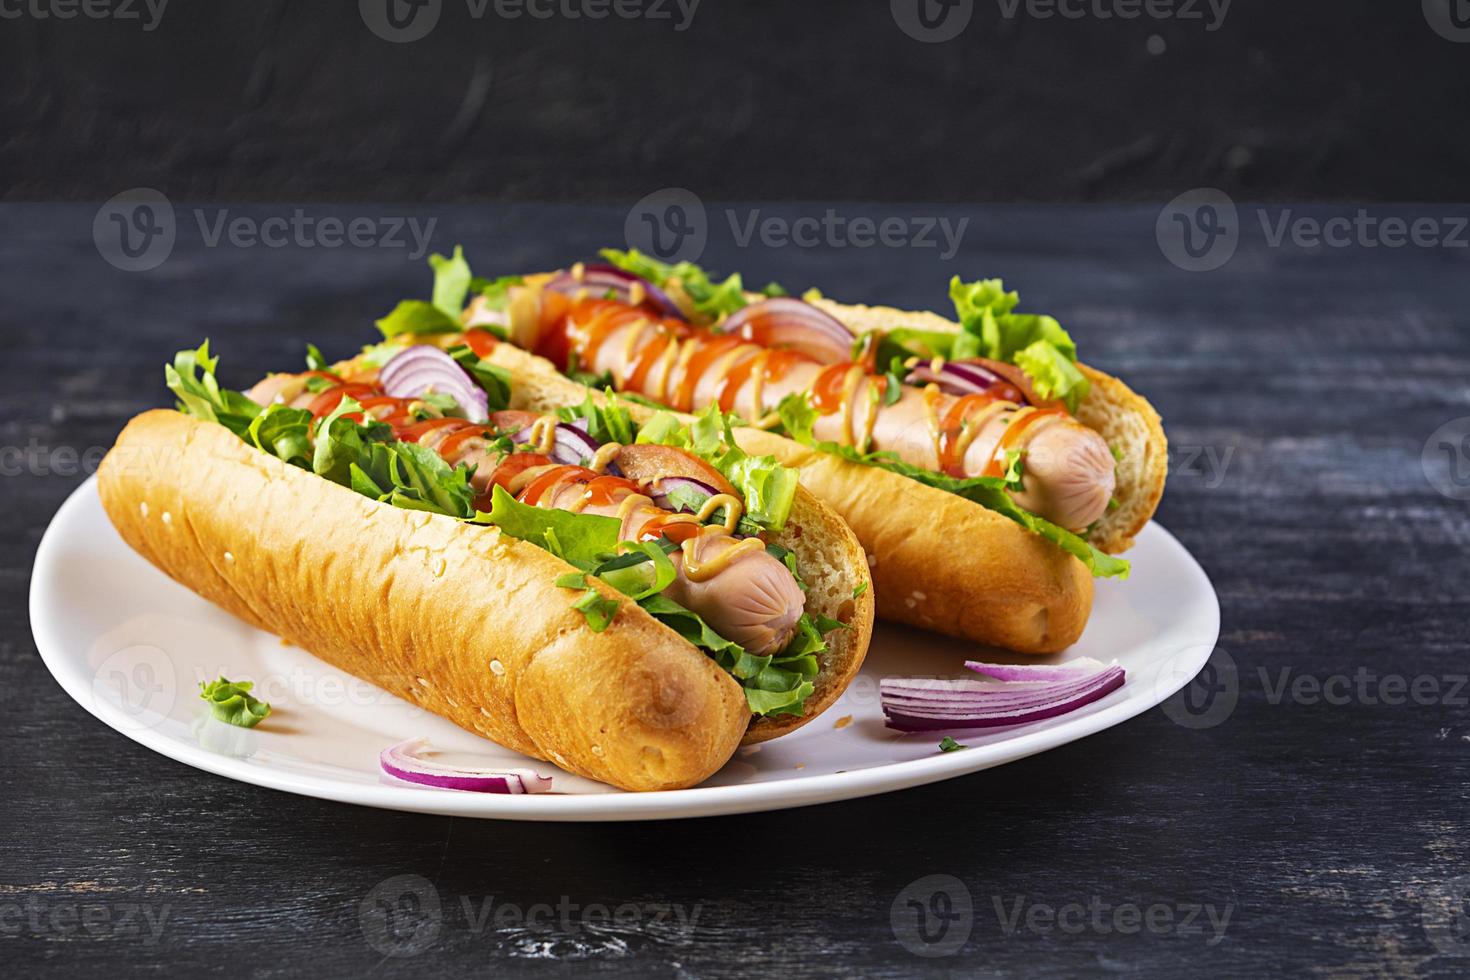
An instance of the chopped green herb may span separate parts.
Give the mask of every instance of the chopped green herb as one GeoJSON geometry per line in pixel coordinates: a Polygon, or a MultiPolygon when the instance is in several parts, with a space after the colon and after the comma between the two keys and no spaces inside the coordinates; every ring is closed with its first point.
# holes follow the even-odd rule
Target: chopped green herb
{"type": "Polygon", "coordinates": [[[215,681],[200,683],[200,698],[209,703],[214,717],[222,722],[239,727],[253,728],[271,714],[271,705],[250,695],[254,682],[232,682],[221,676],[215,681]]]}

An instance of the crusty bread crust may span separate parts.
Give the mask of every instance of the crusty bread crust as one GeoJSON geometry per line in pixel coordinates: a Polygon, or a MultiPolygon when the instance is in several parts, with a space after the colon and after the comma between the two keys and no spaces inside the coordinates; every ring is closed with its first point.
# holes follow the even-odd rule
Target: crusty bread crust
{"type": "MultiPolygon", "coordinates": [[[[170,411],[152,411],[132,420],[101,467],[98,485],[105,511],[127,543],[171,577],[248,622],[500,744],[587,777],[630,790],[675,789],[697,784],[723,766],[752,725],[743,691],[719,666],[636,605],[625,600],[608,630],[595,634],[552,581],[571,567],[538,547],[503,536],[498,530],[380,504],[255,450],[224,428],[170,411]]],[[[824,679],[839,694],[867,650],[872,604],[853,609],[849,673],[824,679]]],[[[843,552],[820,516],[806,524],[822,554],[843,552]]],[[[783,721],[771,727],[776,734],[795,726],[783,721]]]]}
{"type": "MultiPolygon", "coordinates": [[[[806,610],[848,624],[847,630],[835,630],[826,636],[828,651],[821,656],[822,668],[802,716],[767,716],[753,721],[743,743],[763,742],[799,728],[828,707],[841,695],[861,666],[870,641],[876,609],[874,584],[861,542],[841,516],[820,499],[822,494],[807,486],[805,472],[786,529],[771,536],[770,541],[796,553],[801,574],[808,585],[806,610]]],[[[559,373],[548,361],[507,344],[499,344],[492,353],[490,361],[512,372],[512,408],[543,412],[582,403],[590,390],[559,373]]],[[[656,412],[634,403],[625,403],[633,417],[641,424],[656,412]]],[[[591,392],[594,402],[605,403],[604,393],[591,392]]]]}

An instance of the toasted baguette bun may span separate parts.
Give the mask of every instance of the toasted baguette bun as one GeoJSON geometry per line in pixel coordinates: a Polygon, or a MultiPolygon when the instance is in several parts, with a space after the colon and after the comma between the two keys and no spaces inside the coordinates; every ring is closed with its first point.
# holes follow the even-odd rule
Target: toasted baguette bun
{"type": "MultiPolygon", "coordinates": [[[[751,454],[772,455],[801,470],[801,484],[844,519],[867,553],[879,617],[1026,653],[1052,653],[1066,648],[1080,637],[1090,614],[1093,591],[1092,576],[1078,560],[998,514],[954,495],[891,472],[817,451],[789,439],[750,427],[736,429],[737,442],[751,454]]],[[[540,411],[580,403],[589,390],[560,374],[550,362],[504,343],[493,349],[491,361],[512,371],[517,380],[513,396],[518,406],[540,411]]],[[[838,596],[820,596],[814,584],[809,601],[830,601],[838,596]]]]}
{"type": "MultiPolygon", "coordinates": [[[[719,769],[754,727],[741,686],[715,663],[632,602],[623,602],[608,630],[595,634],[553,581],[571,567],[540,548],[502,535],[498,530],[380,504],[246,446],[224,427],[168,411],[152,411],[132,420],[99,470],[99,490],[105,510],[126,542],[171,577],[258,628],[277,634],[331,663],[514,750],[555,763],[569,771],[630,790],[676,789],[697,784],[719,769]]],[[[852,630],[859,663],[869,635],[858,609],[852,630]]],[[[826,682],[846,685],[835,673],[826,682]]]]}
{"type": "MultiPolygon", "coordinates": [[[[796,552],[799,570],[808,587],[806,611],[841,621],[850,627],[827,634],[828,651],[822,655],[822,668],[803,716],[768,716],[754,722],[744,740],[747,744],[769,740],[800,727],[835,701],[857,673],[866,654],[875,614],[874,588],[861,542],[839,515],[805,486],[805,473],[785,530],[770,536],[771,542],[796,552]]],[[[547,360],[502,343],[494,349],[490,361],[511,371],[514,381],[511,398],[513,408],[545,412],[582,403],[590,390],[559,373],[547,360]]],[[[625,405],[640,424],[656,414],[654,410],[632,403],[625,405]]],[[[606,402],[603,392],[591,392],[595,402],[606,402]]]]}
{"type": "MultiPolygon", "coordinates": [[[[1163,494],[1168,467],[1167,442],[1160,418],[1148,401],[1134,392],[1124,382],[1085,365],[1078,365],[1092,386],[1077,412],[1077,420],[1102,434],[1108,445],[1118,450],[1120,457],[1116,469],[1118,507],[1104,515],[1087,539],[1102,551],[1115,554],[1128,550],[1152,517],[1163,494]]],[[[816,299],[814,303],[847,325],[854,333],[903,327],[934,331],[959,332],[960,325],[934,313],[904,311],[891,308],[841,304],[825,299],[816,299]]]]}

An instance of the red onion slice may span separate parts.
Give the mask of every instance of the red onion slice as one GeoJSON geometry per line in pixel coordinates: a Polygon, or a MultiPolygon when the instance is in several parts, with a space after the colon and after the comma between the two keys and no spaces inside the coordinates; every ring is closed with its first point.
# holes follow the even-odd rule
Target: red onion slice
{"type": "Polygon", "coordinates": [[[665,314],[683,320],[688,319],[669,296],[657,286],[640,277],[614,266],[605,264],[585,264],[580,280],[569,271],[560,272],[544,288],[570,295],[585,292],[589,297],[600,298],[609,295],[621,302],[632,304],[634,297],[634,284],[641,284],[645,304],[651,304],[665,314]]]}
{"type": "Polygon", "coordinates": [[[486,422],[489,416],[488,396],[452,357],[434,346],[417,345],[406,349],[389,360],[380,373],[380,383],[385,393],[391,397],[409,399],[421,398],[428,393],[444,394],[453,397],[468,420],[474,422],[486,422]]]}
{"type": "Polygon", "coordinates": [[[954,362],[943,362],[938,371],[933,370],[932,362],[922,362],[913,369],[906,379],[907,383],[918,385],[937,384],[944,393],[954,396],[993,393],[1007,400],[1027,405],[1025,393],[1004,377],[987,367],[971,361],[954,362]],[[1000,388],[1005,390],[991,391],[1000,388]]]}
{"type": "MultiPolygon", "coordinates": [[[[585,465],[597,452],[601,444],[581,428],[573,424],[559,423],[555,430],[555,441],[549,456],[554,462],[565,465],[585,465]]],[[[522,429],[512,437],[512,442],[520,446],[532,443],[534,425],[522,429]]],[[[607,471],[609,475],[620,475],[614,464],[609,464],[607,471]]]]}
{"type": "Polygon", "coordinates": [[[792,297],[776,297],[749,305],[731,315],[720,327],[724,332],[766,347],[796,350],[824,364],[835,364],[851,360],[854,337],[849,329],[839,320],[813,305],[792,297]]]}
{"type": "Polygon", "coordinates": [[[528,769],[493,770],[452,767],[432,763],[419,758],[417,753],[428,746],[428,738],[416,737],[385,749],[380,753],[380,766],[387,774],[403,781],[442,789],[499,794],[520,794],[543,793],[551,790],[553,780],[528,769]]]}
{"type": "Polygon", "coordinates": [[[1009,665],[966,662],[966,666],[994,680],[949,680],[886,678],[880,684],[881,705],[890,727],[907,732],[957,730],[1022,724],[1063,715],[1100,699],[1125,684],[1126,674],[1119,664],[1104,665],[1090,658],[1061,665],[1009,665]]]}
{"type": "Polygon", "coordinates": [[[662,477],[649,486],[649,494],[655,505],[662,509],[673,511],[697,512],[698,508],[682,507],[676,505],[669,497],[670,493],[681,489],[695,492],[707,499],[718,494],[718,490],[709,484],[696,479],[685,477],[662,477]]]}
{"type": "Polygon", "coordinates": [[[1068,682],[1108,669],[1110,666],[1091,658],[1080,659],[1057,665],[1037,664],[995,664],[973,661],[965,661],[966,668],[999,681],[1014,682],[1049,682],[1053,681],[1068,682]]]}

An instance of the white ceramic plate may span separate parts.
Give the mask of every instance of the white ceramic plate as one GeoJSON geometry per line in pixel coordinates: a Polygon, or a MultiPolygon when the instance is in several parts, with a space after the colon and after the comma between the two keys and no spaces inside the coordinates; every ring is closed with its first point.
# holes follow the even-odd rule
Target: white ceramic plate
{"type": "Polygon", "coordinates": [[[248,783],[320,798],[393,809],[460,816],[547,820],[659,819],[770,810],[866,796],[962,775],[1030,756],[1120,723],[1162,702],[1193,678],[1209,657],[1220,631],[1218,601],[1208,579],[1184,547],[1155,524],[1139,537],[1129,582],[1098,582],[1093,618],[1081,642],[1056,660],[1087,656],[1124,665],[1128,682],[1106,698],[1069,715],[1032,724],[958,735],[968,749],[939,753],[939,734],[901,735],[885,727],[877,696],[878,680],[888,675],[964,676],[964,659],[1016,660],[1002,653],[909,629],[880,625],[861,675],[833,707],[802,730],[771,743],[742,749],[726,767],[699,788],[643,794],[624,793],[511,753],[244,624],[174,583],[129,549],[110,526],[92,482],[86,483],[62,507],[41,543],[32,580],[31,619],[38,648],[48,668],[71,697],[108,726],[166,756],[206,771],[248,783]],[[427,735],[446,761],[472,765],[532,767],[556,779],[551,794],[504,796],[417,788],[380,776],[377,758],[381,748],[416,735],[427,735]],[[274,705],[272,718],[256,730],[237,729],[208,717],[197,683],[221,675],[257,683],[256,693],[274,705]]]}

